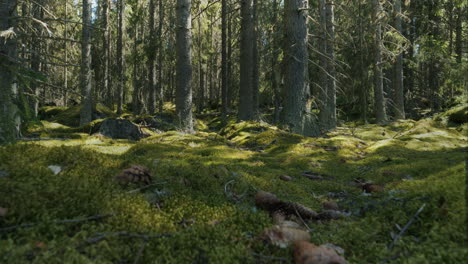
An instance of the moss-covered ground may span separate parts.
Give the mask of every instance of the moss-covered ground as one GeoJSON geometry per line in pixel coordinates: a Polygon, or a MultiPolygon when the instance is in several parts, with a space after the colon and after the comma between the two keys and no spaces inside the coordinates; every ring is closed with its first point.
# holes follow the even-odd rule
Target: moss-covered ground
{"type": "MultiPolygon", "coordinates": [[[[234,123],[221,127],[216,117],[205,118],[198,121],[199,132],[193,135],[185,135],[172,131],[156,134],[138,142],[108,139],[98,135],[89,135],[87,129],[71,127],[74,122],[62,122],[49,116],[47,121],[30,129],[30,133],[42,139],[0,147],[0,207],[9,209],[5,216],[0,216],[0,263],[292,263],[291,249],[281,249],[263,242],[257,236],[273,224],[271,217],[254,206],[254,195],[258,189],[275,193],[281,200],[297,202],[320,212],[322,201],[333,200],[348,213],[349,217],[334,221],[309,222],[311,241],[316,244],[332,243],[344,249],[348,263],[463,263],[468,259],[465,193],[467,147],[466,124],[451,127],[437,118],[393,123],[386,126],[348,124],[320,138],[308,138],[288,133],[269,125],[250,122],[234,123]],[[131,192],[138,186],[120,186],[112,178],[130,165],[143,165],[151,171],[155,185],[147,190],[131,192]],[[352,184],[355,177],[386,186],[385,191],[371,196],[363,195],[362,190],[352,184]],[[424,209],[397,241],[392,245],[393,238],[424,204],[424,209]],[[314,181],[300,176],[305,170],[327,175],[326,180],[314,181]],[[96,220],[63,223],[59,221],[112,214],[96,220]],[[286,174],[295,178],[289,182],[281,181],[278,177],[286,174]],[[49,169],[51,165],[59,166],[61,170],[57,175],[49,169]],[[30,224],[35,224],[5,231],[6,227],[30,224]]],[[[55,115],[63,114],[63,109],[55,115]]]]}

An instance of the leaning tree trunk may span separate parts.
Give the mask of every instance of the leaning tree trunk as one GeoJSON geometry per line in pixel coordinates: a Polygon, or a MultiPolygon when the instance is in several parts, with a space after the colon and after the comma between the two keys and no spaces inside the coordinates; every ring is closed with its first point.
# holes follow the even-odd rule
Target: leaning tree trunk
{"type": "Polygon", "coordinates": [[[382,52],[381,48],[382,44],[382,39],[381,34],[382,28],[380,19],[381,15],[381,9],[380,0],[374,0],[374,12],[375,34],[375,43],[374,47],[375,51],[374,72],[375,84],[374,90],[375,104],[375,109],[376,119],[377,123],[382,124],[387,122],[387,118],[385,106],[385,102],[383,86],[382,58],[382,52]]]}
{"type": "Polygon", "coordinates": [[[17,85],[15,79],[16,37],[14,32],[15,28],[13,16],[16,16],[16,12],[17,0],[0,0],[0,31],[4,37],[0,37],[0,121],[0,144],[14,142],[19,135],[19,127],[20,121],[17,108],[13,101],[17,94],[17,85]]]}
{"type": "Polygon", "coordinates": [[[252,11],[252,0],[241,0],[241,30],[240,53],[240,79],[239,102],[238,116],[239,120],[254,120],[253,101],[253,82],[252,84],[253,76],[253,34],[252,11]]]}
{"type": "MultiPolygon", "coordinates": [[[[395,67],[394,82],[394,109],[395,119],[405,119],[404,100],[403,65],[403,51],[397,55],[396,62],[394,66],[395,67]]],[[[395,23],[395,29],[401,34],[403,34],[402,28],[401,9],[401,0],[395,0],[394,6],[396,14],[395,23]]]]}
{"type": "Polygon", "coordinates": [[[284,78],[285,84],[285,95],[283,123],[292,133],[307,134],[307,128],[306,106],[308,87],[308,52],[307,48],[308,40],[307,20],[308,15],[306,11],[308,7],[307,0],[286,0],[284,9],[285,11],[285,31],[286,35],[285,40],[285,73],[284,78]]]}
{"type": "Polygon", "coordinates": [[[92,103],[91,62],[91,0],[83,0],[83,4],[82,19],[83,23],[82,28],[82,40],[81,55],[82,59],[81,64],[81,72],[80,79],[81,89],[82,103],[82,107],[80,115],[80,125],[84,125],[92,121],[92,103]]]}
{"type": "Polygon", "coordinates": [[[191,86],[192,76],[191,41],[191,0],[177,0],[177,4],[176,9],[177,15],[176,48],[176,74],[177,78],[176,89],[176,110],[180,129],[187,133],[193,133],[192,106],[192,90],[191,86]]]}

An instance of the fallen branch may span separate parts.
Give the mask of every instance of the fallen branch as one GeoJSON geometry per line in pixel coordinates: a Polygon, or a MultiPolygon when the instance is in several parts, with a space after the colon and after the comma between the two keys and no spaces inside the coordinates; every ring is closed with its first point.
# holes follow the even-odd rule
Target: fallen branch
{"type": "MultiPolygon", "coordinates": [[[[77,223],[90,221],[94,221],[113,216],[116,214],[114,213],[108,213],[110,214],[102,215],[97,215],[85,218],[79,219],[55,220],[57,221],[45,222],[48,224],[60,224],[77,223]]],[[[41,223],[28,223],[30,224],[25,224],[13,226],[2,228],[1,227],[0,232],[6,232],[14,230],[21,228],[28,228],[39,224],[41,223]]]]}
{"type": "Polygon", "coordinates": [[[394,237],[392,242],[389,246],[388,249],[391,250],[399,238],[406,232],[409,227],[414,221],[418,215],[422,212],[426,205],[427,204],[423,204],[413,216],[401,230],[399,234],[398,234],[394,237]]]}

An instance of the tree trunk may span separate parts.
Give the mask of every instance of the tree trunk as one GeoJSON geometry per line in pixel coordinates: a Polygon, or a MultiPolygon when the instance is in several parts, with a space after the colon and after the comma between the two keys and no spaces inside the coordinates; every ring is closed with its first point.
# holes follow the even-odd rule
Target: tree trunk
{"type": "MultiPolygon", "coordinates": [[[[63,70],[64,87],[63,94],[63,106],[67,107],[68,103],[68,69],[66,65],[64,65],[63,70]]],[[[68,62],[68,56],[67,43],[68,42],[64,41],[64,63],[67,64],[68,62]]],[[[68,39],[68,29],[67,22],[65,21],[64,24],[64,30],[63,35],[64,39],[68,39]]],[[[65,7],[65,20],[66,20],[68,20],[68,2],[69,1],[65,0],[64,9],[65,7]]]]}
{"type": "Polygon", "coordinates": [[[319,54],[319,66],[320,70],[319,89],[319,100],[318,104],[320,112],[319,113],[319,118],[321,127],[323,130],[327,130],[330,113],[328,112],[329,108],[327,107],[328,99],[328,76],[327,69],[328,71],[327,63],[328,65],[327,52],[327,42],[328,36],[327,31],[326,0],[320,0],[319,4],[320,16],[320,23],[319,54]]]}
{"type": "Polygon", "coordinates": [[[252,52],[252,62],[253,60],[252,69],[252,106],[253,116],[254,120],[259,120],[260,116],[259,107],[259,71],[260,65],[258,53],[258,14],[258,0],[253,0],[252,19],[253,28],[252,47],[253,51],[252,52]]]}
{"type": "Polygon", "coordinates": [[[202,39],[203,41],[201,30],[201,18],[199,15],[197,20],[198,36],[198,73],[199,77],[198,98],[198,112],[200,113],[204,110],[205,106],[205,81],[204,77],[205,73],[204,72],[203,65],[204,61],[201,54],[202,48],[202,39]]]}
{"type": "Polygon", "coordinates": [[[252,0],[241,0],[241,31],[240,54],[240,79],[239,102],[238,116],[239,120],[254,120],[253,103],[253,86],[252,82],[253,78],[253,34],[252,11],[252,0]]]}
{"type": "MultiPolygon", "coordinates": [[[[457,13],[456,30],[456,41],[455,48],[457,64],[462,62],[463,48],[463,41],[462,43],[463,35],[462,37],[463,31],[462,23],[463,21],[463,12],[464,8],[462,7],[457,7],[456,9],[457,13]]],[[[465,18],[466,20],[466,15],[465,18]]]]}
{"type": "Polygon", "coordinates": [[[118,80],[117,89],[118,96],[117,101],[117,114],[121,115],[123,111],[124,97],[124,83],[125,79],[124,74],[124,67],[123,44],[123,33],[124,5],[123,0],[118,0],[118,24],[117,35],[118,33],[117,40],[117,75],[118,80]]]}
{"type": "MultiPolygon", "coordinates": [[[[395,70],[394,79],[394,109],[395,119],[405,119],[404,100],[404,94],[403,71],[403,52],[397,55],[396,61],[394,66],[395,70]]],[[[401,6],[401,0],[395,0],[394,6],[396,14],[395,25],[395,29],[401,34],[403,34],[402,27],[402,21],[401,17],[402,13],[401,6]]]]}
{"type": "Polygon", "coordinates": [[[92,121],[92,102],[91,61],[91,0],[82,0],[83,4],[82,19],[83,23],[82,27],[82,36],[81,59],[81,77],[80,75],[81,85],[82,107],[80,115],[80,126],[84,125],[92,121]]]}
{"type": "MultiPolygon", "coordinates": [[[[280,116],[281,98],[282,98],[281,93],[281,88],[280,84],[281,80],[281,76],[279,67],[278,63],[280,52],[280,42],[278,37],[272,36],[273,40],[272,39],[273,45],[273,52],[271,70],[272,87],[274,95],[274,122],[279,124],[280,120],[280,116]]],[[[279,32],[279,26],[280,24],[278,20],[278,0],[274,0],[273,5],[273,25],[275,25],[273,31],[273,36],[277,32],[279,32]]]]}
{"type": "Polygon", "coordinates": [[[140,92],[140,85],[138,80],[139,68],[139,59],[137,46],[139,41],[139,36],[138,27],[135,26],[134,32],[133,55],[134,56],[133,61],[133,85],[132,106],[133,114],[136,115],[140,114],[141,110],[140,97],[141,90],[140,92]]]}
{"type": "MultiPolygon", "coordinates": [[[[34,40],[33,39],[32,43],[31,70],[36,73],[39,73],[41,68],[41,56],[40,58],[41,48],[40,41],[34,40]]],[[[32,109],[35,116],[37,116],[39,108],[39,101],[40,91],[39,89],[40,87],[37,82],[33,80],[31,83],[31,91],[33,95],[31,102],[32,109]]],[[[42,8],[42,0],[38,0],[33,3],[33,17],[41,22],[43,13],[42,8]]],[[[35,34],[42,35],[42,31],[43,27],[38,23],[34,23],[35,34]]]]}
{"type": "Polygon", "coordinates": [[[284,77],[285,83],[285,89],[284,118],[283,123],[291,132],[301,134],[308,134],[308,128],[306,115],[306,105],[308,89],[308,35],[307,24],[308,16],[307,11],[308,5],[307,0],[286,0],[284,9],[285,11],[285,31],[286,35],[285,42],[285,73],[284,77]]]}
{"type": "Polygon", "coordinates": [[[375,34],[375,46],[374,44],[375,52],[374,72],[375,84],[374,90],[375,104],[375,109],[376,119],[377,123],[382,124],[387,122],[387,118],[386,114],[384,93],[383,88],[383,83],[382,60],[382,52],[381,48],[382,44],[382,33],[380,17],[381,17],[381,6],[379,0],[374,0],[374,12],[375,34]]]}
{"type": "MultiPolygon", "coordinates": [[[[0,47],[0,144],[9,143],[14,142],[19,136],[19,125],[21,121],[18,114],[18,110],[16,106],[13,102],[17,95],[17,87],[14,69],[15,68],[16,48],[16,36],[12,36],[9,38],[0,37],[1,46],[0,47]]],[[[16,16],[17,0],[0,0],[0,31],[5,31],[11,29],[15,31],[14,17],[16,16]]]]}
{"type": "Polygon", "coordinates": [[[177,11],[176,52],[176,73],[177,77],[176,88],[176,110],[180,129],[187,133],[193,133],[192,106],[192,91],[191,87],[192,73],[191,48],[191,0],[177,0],[176,13],[177,11]]]}
{"type": "Polygon", "coordinates": [[[227,121],[227,84],[228,80],[227,65],[227,49],[226,51],[227,45],[227,0],[222,0],[222,9],[221,13],[222,19],[221,25],[222,29],[221,57],[221,82],[222,112],[221,117],[222,115],[222,122],[225,124],[227,121]]]}
{"type": "Polygon", "coordinates": [[[232,103],[234,95],[233,91],[232,66],[232,19],[230,14],[227,23],[227,80],[228,78],[227,85],[227,109],[229,109],[232,107],[232,103]]]}
{"type": "Polygon", "coordinates": [[[150,32],[148,50],[147,48],[148,62],[148,102],[147,102],[149,114],[154,114],[156,107],[156,53],[155,55],[156,49],[156,44],[155,46],[156,39],[155,16],[155,0],[150,0],[149,5],[149,30],[150,32]]]}
{"type": "Polygon", "coordinates": [[[328,130],[336,128],[337,123],[336,110],[336,88],[335,51],[335,29],[334,25],[335,21],[334,18],[334,0],[327,0],[326,7],[326,29],[328,38],[326,43],[327,45],[326,50],[328,59],[327,68],[328,75],[327,76],[327,113],[329,114],[327,118],[327,124],[326,129],[328,130]]]}
{"type": "Polygon", "coordinates": [[[107,105],[113,107],[113,98],[112,91],[110,83],[110,73],[109,69],[110,65],[110,48],[109,25],[109,18],[110,0],[102,0],[102,13],[103,23],[102,27],[103,33],[103,48],[102,53],[103,59],[103,71],[102,78],[103,90],[106,94],[107,105]]]}
{"type": "Polygon", "coordinates": [[[163,35],[164,12],[163,1],[161,0],[159,2],[159,15],[158,34],[159,38],[158,39],[158,74],[157,91],[157,95],[159,111],[161,113],[163,112],[164,100],[163,91],[163,87],[162,83],[163,79],[163,55],[164,51],[163,44],[163,38],[162,33],[163,35]]]}

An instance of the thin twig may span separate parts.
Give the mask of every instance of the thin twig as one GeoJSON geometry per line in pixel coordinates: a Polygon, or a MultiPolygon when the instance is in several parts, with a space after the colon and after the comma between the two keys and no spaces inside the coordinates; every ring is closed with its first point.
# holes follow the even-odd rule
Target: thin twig
{"type": "Polygon", "coordinates": [[[168,237],[172,236],[172,235],[168,233],[164,233],[156,235],[148,235],[135,233],[121,232],[116,232],[114,233],[96,233],[98,236],[86,239],[87,244],[90,245],[98,243],[103,240],[104,240],[109,237],[121,237],[138,238],[146,240],[153,239],[168,237]]]}
{"type": "Polygon", "coordinates": [[[300,219],[304,225],[308,230],[309,232],[313,231],[311,229],[307,224],[299,213],[297,209],[296,205],[294,205],[294,209],[296,213],[296,214],[300,219]]]}
{"type": "Polygon", "coordinates": [[[409,227],[414,221],[418,215],[422,212],[426,205],[427,204],[423,204],[413,216],[401,230],[399,234],[395,236],[392,242],[389,246],[388,249],[391,250],[399,238],[406,232],[409,227]]]}
{"type": "MultiPolygon", "coordinates": [[[[115,215],[115,213],[108,213],[110,214],[102,215],[97,215],[85,218],[77,219],[58,220],[45,223],[49,224],[58,224],[77,223],[82,222],[99,220],[105,218],[110,217],[115,215]]],[[[21,228],[28,228],[39,224],[41,223],[27,223],[29,224],[25,224],[13,226],[2,228],[1,227],[0,232],[10,231],[15,230],[21,228]]]]}
{"type": "Polygon", "coordinates": [[[138,252],[133,263],[133,264],[137,264],[143,253],[143,251],[147,243],[147,242],[146,238],[143,242],[143,243],[138,252]]]}
{"type": "Polygon", "coordinates": [[[132,193],[147,189],[148,188],[158,185],[165,184],[168,182],[159,182],[157,183],[146,185],[142,187],[126,192],[128,193],[132,193]]]}
{"type": "Polygon", "coordinates": [[[287,262],[287,259],[285,258],[279,257],[267,256],[256,253],[252,253],[253,256],[256,257],[269,260],[279,261],[283,262],[287,262]]]}

